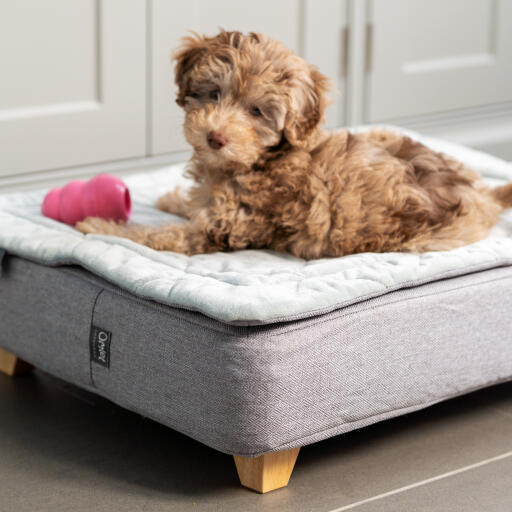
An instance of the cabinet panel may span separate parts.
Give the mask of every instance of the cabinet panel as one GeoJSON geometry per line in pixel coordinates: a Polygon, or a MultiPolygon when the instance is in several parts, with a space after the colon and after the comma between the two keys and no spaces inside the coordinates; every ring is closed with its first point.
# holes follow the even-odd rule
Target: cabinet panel
{"type": "Polygon", "coordinates": [[[16,2],[1,1],[0,6],[0,61],[2,65],[2,78],[0,84],[0,176],[145,155],[145,22],[146,6],[144,0],[68,0],[16,0],[16,2]]]}
{"type": "Polygon", "coordinates": [[[348,69],[348,29],[347,2],[343,0],[306,0],[304,4],[302,57],[308,62],[318,67],[320,71],[329,77],[331,81],[331,90],[329,94],[331,103],[326,110],[326,127],[335,128],[345,124],[345,111],[344,107],[346,95],[346,73],[348,69]]]}
{"type": "MultiPolygon", "coordinates": [[[[332,77],[336,89],[338,76],[331,75],[339,73],[339,48],[341,6],[345,4],[344,0],[327,0],[313,4],[311,0],[260,0],[256,2],[244,2],[237,0],[219,0],[212,2],[205,0],[191,0],[178,6],[167,0],[152,0],[152,61],[151,154],[158,154],[189,148],[182,134],[182,113],[175,103],[175,88],[173,80],[173,68],[170,58],[171,53],[179,44],[179,39],[192,30],[202,34],[213,35],[218,32],[219,27],[229,30],[249,31],[264,33],[281,41],[296,52],[303,55],[312,63],[321,65],[327,61],[322,51],[326,44],[331,54],[332,60],[324,71],[332,77]],[[312,23],[314,19],[323,23],[321,27],[318,23],[312,23]],[[314,10],[314,16],[307,14],[314,10]]],[[[337,113],[329,113],[331,124],[336,124],[337,113]]]]}
{"type": "Polygon", "coordinates": [[[52,0],[50,13],[47,3],[26,1],[11,2],[9,6],[2,5],[0,59],[3,68],[0,101],[0,109],[24,109],[37,108],[43,105],[56,105],[79,101],[97,101],[96,80],[97,60],[95,24],[96,16],[96,5],[89,0],[78,0],[74,3],[63,0],[52,0]],[[57,12],[59,20],[66,21],[56,24],[57,12]]]}
{"type": "Polygon", "coordinates": [[[512,2],[503,0],[389,0],[384,2],[374,1],[370,3],[372,34],[369,51],[370,59],[369,65],[370,69],[367,79],[366,120],[372,122],[426,114],[508,101],[512,100],[512,34],[507,26],[512,18],[512,2]]]}

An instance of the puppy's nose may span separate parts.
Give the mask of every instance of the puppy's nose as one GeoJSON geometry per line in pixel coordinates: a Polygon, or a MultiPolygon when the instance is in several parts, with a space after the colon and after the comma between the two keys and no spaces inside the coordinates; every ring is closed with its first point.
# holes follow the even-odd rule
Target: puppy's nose
{"type": "Polygon", "coordinates": [[[218,132],[212,131],[210,131],[207,136],[207,141],[209,145],[212,149],[219,149],[226,145],[227,141],[227,140],[224,135],[218,132]]]}

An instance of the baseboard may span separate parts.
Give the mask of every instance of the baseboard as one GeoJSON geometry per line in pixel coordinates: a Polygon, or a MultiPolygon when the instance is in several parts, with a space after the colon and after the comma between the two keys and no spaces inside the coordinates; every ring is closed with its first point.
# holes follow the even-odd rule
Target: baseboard
{"type": "MultiPolygon", "coordinates": [[[[480,113],[476,112],[472,115],[449,118],[432,118],[413,120],[397,120],[392,123],[405,127],[433,136],[478,149],[492,154],[512,162],[512,112],[507,109],[505,112],[480,113]]],[[[73,179],[85,179],[100,173],[110,173],[122,176],[187,160],[191,152],[177,152],[158,156],[134,159],[69,168],[29,173],[4,177],[0,177],[0,192],[6,192],[45,188],[65,183],[73,179]]]]}
{"type": "Polygon", "coordinates": [[[422,133],[447,140],[493,154],[508,161],[512,161],[512,111],[509,105],[503,105],[503,110],[491,109],[471,112],[464,115],[454,115],[450,117],[442,117],[426,119],[396,121],[396,124],[416,130],[422,133]]]}
{"type": "Polygon", "coordinates": [[[47,188],[60,185],[75,179],[86,179],[100,173],[108,173],[123,176],[172,164],[186,161],[190,156],[190,152],[184,151],[157,156],[131,159],[104,163],[93,164],[85,166],[58,169],[15,175],[0,177],[0,189],[1,193],[47,188]]]}
{"type": "Polygon", "coordinates": [[[446,126],[433,127],[421,130],[424,133],[437,137],[442,138],[483,151],[493,154],[508,161],[512,161],[512,118],[503,118],[499,119],[487,120],[469,124],[456,123],[446,126]]]}

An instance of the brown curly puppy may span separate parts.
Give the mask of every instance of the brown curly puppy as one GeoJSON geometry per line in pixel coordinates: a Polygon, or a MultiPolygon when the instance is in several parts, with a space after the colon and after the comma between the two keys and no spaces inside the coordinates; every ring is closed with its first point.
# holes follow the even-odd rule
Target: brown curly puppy
{"type": "Polygon", "coordinates": [[[179,88],[177,102],[186,112],[184,134],[194,150],[187,172],[196,182],[186,196],[177,189],[158,200],[158,208],[189,218],[186,223],[154,227],[123,225],[91,217],[76,225],[81,232],[109,234],[126,237],[155,249],[191,254],[252,248],[270,248],[308,259],[364,252],[445,250],[474,242],[486,236],[503,209],[512,205],[512,184],[491,190],[484,185],[477,174],[455,160],[401,135],[383,131],[355,134],[344,131],[328,133],[320,129],[326,102],[327,78],[278,42],[259,34],[223,31],[215,37],[189,37],[176,55],[176,82],[179,88]]]}

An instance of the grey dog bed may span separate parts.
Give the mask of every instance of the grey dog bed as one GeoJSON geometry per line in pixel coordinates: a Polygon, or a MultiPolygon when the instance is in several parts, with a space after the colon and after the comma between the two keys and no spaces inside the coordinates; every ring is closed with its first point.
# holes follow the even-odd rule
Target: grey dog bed
{"type": "Polygon", "coordinates": [[[250,457],[301,446],[428,406],[433,403],[512,378],[512,351],[510,318],[512,309],[512,266],[498,267],[399,290],[314,317],[268,325],[232,326],[198,313],[163,305],[138,297],[76,266],[49,267],[4,253],[0,283],[0,346],[46,371],[107,398],[120,405],[154,419],[222,452],[250,457]]]}

